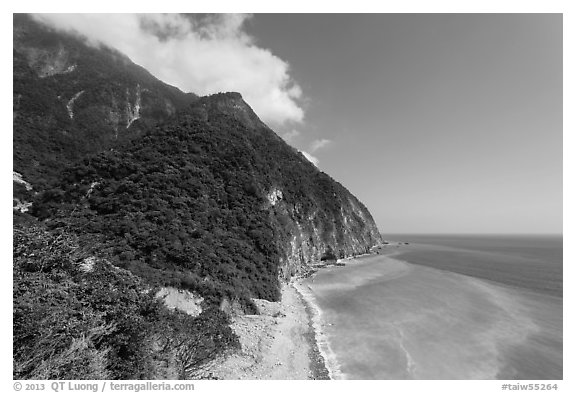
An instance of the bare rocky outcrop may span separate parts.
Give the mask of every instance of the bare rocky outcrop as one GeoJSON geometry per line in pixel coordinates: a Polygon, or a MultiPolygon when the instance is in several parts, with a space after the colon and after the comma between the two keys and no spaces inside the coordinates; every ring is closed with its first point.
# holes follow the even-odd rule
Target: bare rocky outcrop
{"type": "Polygon", "coordinates": [[[169,287],[163,287],[156,293],[156,297],[162,299],[166,306],[171,309],[176,309],[194,317],[199,315],[202,311],[202,302],[205,300],[200,296],[196,295],[186,290],[169,287]]]}
{"type": "Polygon", "coordinates": [[[74,117],[73,107],[74,103],[84,92],[84,90],[82,90],[74,95],[69,101],[66,106],[70,119],[73,119],[74,117]]]}
{"type": "Polygon", "coordinates": [[[279,225],[283,225],[289,236],[284,247],[284,255],[280,262],[279,273],[281,280],[286,281],[293,276],[307,271],[311,265],[323,260],[335,260],[368,253],[375,246],[380,245],[382,241],[377,227],[369,211],[351,194],[347,192],[347,198],[337,199],[340,206],[340,214],[333,217],[327,216],[320,217],[323,206],[316,206],[314,210],[305,217],[301,217],[300,211],[302,207],[297,204],[291,204],[282,199],[282,190],[274,188],[266,195],[270,205],[269,209],[274,209],[276,214],[280,216],[279,225]]]}
{"type": "Polygon", "coordinates": [[[126,115],[127,123],[126,128],[129,128],[134,121],[138,120],[141,116],[140,112],[141,106],[141,89],[139,83],[135,89],[134,100],[134,104],[131,103],[131,95],[129,89],[126,90],[126,115]]]}
{"type": "Polygon", "coordinates": [[[69,52],[62,46],[61,46],[55,51],[47,50],[31,47],[26,48],[25,53],[30,66],[34,69],[39,78],[45,78],[61,74],[66,74],[75,71],[77,65],[71,62],[69,52]]]}
{"type": "Polygon", "coordinates": [[[326,230],[322,226],[318,226],[312,223],[304,223],[295,221],[296,227],[291,240],[285,249],[286,254],[280,264],[280,276],[285,280],[308,269],[310,265],[322,260],[329,259],[335,260],[368,253],[370,249],[381,242],[379,233],[373,221],[362,222],[349,211],[345,211],[342,216],[347,218],[350,223],[348,226],[326,230]]]}
{"type": "Polygon", "coordinates": [[[34,188],[28,182],[24,180],[22,176],[19,172],[13,171],[13,182],[15,182],[23,185],[26,189],[26,190],[30,191],[34,188]]]}
{"type": "Polygon", "coordinates": [[[32,202],[22,201],[18,198],[13,198],[13,210],[21,213],[25,213],[29,211],[30,207],[32,206],[32,202]]]}

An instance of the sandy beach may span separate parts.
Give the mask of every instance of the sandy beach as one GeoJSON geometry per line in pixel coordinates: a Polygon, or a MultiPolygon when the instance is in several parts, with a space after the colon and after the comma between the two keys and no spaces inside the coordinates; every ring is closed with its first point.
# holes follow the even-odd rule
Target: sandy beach
{"type": "Polygon", "coordinates": [[[282,288],[282,302],[269,302],[264,300],[254,299],[261,315],[240,315],[233,317],[231,327],[238,336],[241,344],[240,350],[214,362],[205,369],[203,377],[222,379],[255,380],[285,380],[328,379],[326,370],[315,343],[315,337],[311,322],[310,311],[301,296],[292,284],[284,284],[282,288]]]}
{"type": "MultiPolygon", "coordinates": [[[[218,359],[205,367],[198,378],[210,378],[232,380],[275,380],[338,379],[343,378],[323,331],[320,309],[316,306],[314,296],[303,278],[294,278],[290,283],[282,284],[282,301],[272,302],[260,299],[253,299],[261,315],[237,315],[232,317],[231,327],[240,340],[241,349],[218,359]]],[[[358,265],[371,259],[369,255],[359,256],[342,261],[354,265],[358,265]]],[[[395,250],[383,247],[378,251],[383,254],[393,254],[395,250]]],[[[339,269],[337,266],[328,269],[339,269]]]]}

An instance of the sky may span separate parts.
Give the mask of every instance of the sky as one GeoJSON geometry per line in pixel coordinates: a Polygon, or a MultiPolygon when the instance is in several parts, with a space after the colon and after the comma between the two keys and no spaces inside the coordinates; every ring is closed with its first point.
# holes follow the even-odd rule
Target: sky
{"type": "Polygon", "coordinates": [[[562,15],[556,14],[274,14],[201,16],[123,15],[62,15],[38,16],[44,21],[63,28],[79,30],[93,40],[115,46],[159,78],[184,90],[206,95],[220,91],[239,91],[260,117],[289,143],[303,152],[316,166],[344,185],[368,207],[382,233],[562,233],[562,15]]]}
{"type": "Polygon", "coordinates": [[[313,151],[313,141],[328,140],[325,146],[313,153],[319,160],[318,166],[343,184],[367,205],[382,233],[562,233],[562,17],[558,15],[489,15],[385,14],[381,15],[335,15],[259,16],[250,21],[250,31],[262,46],[272,48],[275,54],[290,64],[292,77],[299,83],[306,99],[304,123],[293,128],[301,134],[291,139],[296,146],[313,151]]]}

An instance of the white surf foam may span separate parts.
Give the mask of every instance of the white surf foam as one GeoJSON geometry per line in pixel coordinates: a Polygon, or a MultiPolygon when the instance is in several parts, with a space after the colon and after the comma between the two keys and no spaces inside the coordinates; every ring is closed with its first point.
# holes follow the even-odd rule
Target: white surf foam
{"type": "Polygon", "coordinates": [[[325,323],[322,318],[322,312],[316,303],[314,295],[308,286],[297,281],[293,284],[295,289],[299,292],[310,308],[311,312],[312,326],[314,330],[319,351],[324,360],[325,366],[328,372],[330,379],[346,379],[346,375],[342,371],[336,355],[332,349],[323,328],[325,323]]]}

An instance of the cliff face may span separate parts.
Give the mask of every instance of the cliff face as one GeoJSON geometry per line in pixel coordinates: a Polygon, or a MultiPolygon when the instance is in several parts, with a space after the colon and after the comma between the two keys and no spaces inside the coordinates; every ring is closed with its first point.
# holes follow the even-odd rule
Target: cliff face
{"type": "Polygon", "coordinates": [[[289,221],[289,239],[284,248],[285,255],[281,258],[279,274],[285,280],[305,270],[308,265],[324,260],[339,259],[368,253],[371,247],[381,244],[381,237],[370,213],[351,193],[346,200],[341,200],[340,214],[331,217],[329,221],[318,220],[319,208],[314,209],[306,220],[298,220],[295,210],[298,206],[288,206],[281,201],[277,203],[277,208],[289,221]],[[330,225],[331,221],[339,224],[330,225]]]}

